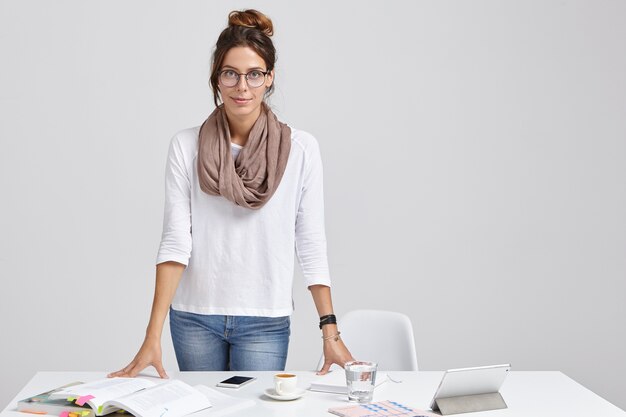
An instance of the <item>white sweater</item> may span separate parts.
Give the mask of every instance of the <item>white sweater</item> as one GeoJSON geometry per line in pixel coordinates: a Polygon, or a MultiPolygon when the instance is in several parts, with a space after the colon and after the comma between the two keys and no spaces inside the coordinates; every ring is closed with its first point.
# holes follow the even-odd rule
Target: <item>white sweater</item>
{"type": "Polygon", "coordinates": [[[290,315],[293,310],[292,292],[294,265],[294,247],[308,287],[315,284],[330,286],[324,223],[323,177],[321,158],[317,141],[308,132],[292,129],[292,145],[284,175],[274,195],[261,209],[255,210],[241,207],[220,196],[208,195],[200,189],[197,173],[198,126],[178,132],[171,140],[166,168],[165,183],[165,205],[162,237],[156,263],[174,261],[187,265],[172,304],[173,309],[202,314],[242,315],[274,317],[290,315]]]}

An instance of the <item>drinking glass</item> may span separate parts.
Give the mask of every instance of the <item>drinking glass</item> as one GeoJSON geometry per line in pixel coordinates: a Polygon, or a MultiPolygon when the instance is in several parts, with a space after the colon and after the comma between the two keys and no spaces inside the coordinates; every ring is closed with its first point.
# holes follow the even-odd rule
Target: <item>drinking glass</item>
{"type": "Polygon", "coordinates": [[[348,389],[348,400],[354,402],[363,403],[367,403],[372,401],[377,369],[377,363],[368,361],[351,361],[344,365],[346,376],[346,381],[348,389]]]}

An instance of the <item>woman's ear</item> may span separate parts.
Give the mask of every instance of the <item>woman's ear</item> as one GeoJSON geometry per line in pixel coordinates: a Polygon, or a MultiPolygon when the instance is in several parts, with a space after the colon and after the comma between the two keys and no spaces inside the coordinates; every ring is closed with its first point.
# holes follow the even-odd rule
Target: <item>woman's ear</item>
{"type": "Polygon", "coordinates": [[[274,70],[271,70],[269,74],[268,72],[266,83],[266,87],[269,89],[273,83],[274,75],[274,70]]]}

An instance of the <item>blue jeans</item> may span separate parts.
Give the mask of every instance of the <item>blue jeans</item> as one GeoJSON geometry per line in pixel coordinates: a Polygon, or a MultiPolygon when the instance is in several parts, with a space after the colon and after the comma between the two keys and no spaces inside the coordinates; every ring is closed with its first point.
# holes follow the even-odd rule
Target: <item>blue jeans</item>
{"type": "Polygon", "coordinates": [[[180,371],[243,371],[284,370],[287,356],[290,331],[290,317],[265,317],[210,315],[197,314],[175,310],[170,307],[170,329],[176,356],[180,371]]]}

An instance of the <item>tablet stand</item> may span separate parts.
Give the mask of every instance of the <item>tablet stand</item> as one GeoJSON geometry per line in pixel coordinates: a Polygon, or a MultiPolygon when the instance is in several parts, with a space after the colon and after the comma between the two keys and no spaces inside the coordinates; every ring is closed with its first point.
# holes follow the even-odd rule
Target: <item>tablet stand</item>
{"type": "Polygon", "coordinates": [[[437,407],[442,415],[447,415],[463,413],[484,411],[500,409],[506,409],[507,405],[499,392],[494,393],[480,394],[443,398],[439,398],[435,400],[437,407]]]}

